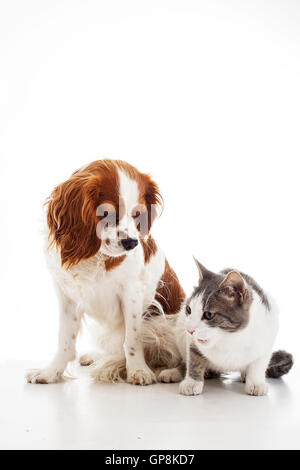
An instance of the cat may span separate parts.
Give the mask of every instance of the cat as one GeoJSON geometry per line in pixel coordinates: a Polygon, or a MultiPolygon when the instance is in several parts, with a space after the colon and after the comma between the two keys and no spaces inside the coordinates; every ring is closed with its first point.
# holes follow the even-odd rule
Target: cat
{"type": "Polygon", "coordinates": [[[284,351],[278,351],[272,355],[272,350],[278,329],[278,310],[275,303],[259,286],[250,276],[236,270],[226,269],[217,274],[208,270],[195,259],[199,274],[199,284],[194,290],[191,296],[186,299],[178,315],[175,331],[177,347],[182,357],[182,363],[175,367],[163,370],[158,377],[161,382],[181,382],[179,388],[180,393],[184,395],[198,395],[202,393],[205,377],[215,376],[221,373],[239,371],[245,386],[246,394],[260,396],[267,394],[266,375],[270,377],[278,377],[288,372],[293,364],[293,357],[284,351]]]}

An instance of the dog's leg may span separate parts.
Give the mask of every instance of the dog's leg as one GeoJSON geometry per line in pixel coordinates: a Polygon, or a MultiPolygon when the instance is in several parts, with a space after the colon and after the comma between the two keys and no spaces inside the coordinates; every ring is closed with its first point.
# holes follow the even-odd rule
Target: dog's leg
{"type": "Polygon", "coordinates": [[[147,385],[156,382],[156,376],[146,364],[144,356],[144,350],[140,335],[142,321],[143,305],[141,291],[132,289],[128,292],[123,300],[123,311],[125,322],[125,336],[124,349],[126,358],[127,382],[137,385],[147,385]]]}
{"type": "Polygon", "coordinates": [[[76,306],[76,304],[64,295],[58,287],[58,295],[60,311],[60,316],[59,335],[57,352],[50,364],[46,368],[39,370],[37,369],[29,371],[26,375],[26,380],[30,383],[50,384],[60,381],[69,361],[75,360],[76,352],[76,339],[79,331],[82,314],[76,306]]]}

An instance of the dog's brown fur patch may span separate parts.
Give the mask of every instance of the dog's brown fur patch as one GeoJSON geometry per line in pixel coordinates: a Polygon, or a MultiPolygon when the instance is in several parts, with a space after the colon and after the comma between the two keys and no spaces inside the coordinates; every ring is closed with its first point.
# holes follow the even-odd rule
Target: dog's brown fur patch
{"type": "Polygon", "coordinates": [[[121,255],[123,256],[115,257],[107,257],[105,260],[105,268],[106,272],[108,272],[114,269],[120,265],[124,260],[126,257],[126,255],[121,255]]]}
{"type": "Polygon", "coordinates": [[[141,239],[141,243],[143,248],[144,254],[144,260],[145,264],[149,263],[149,262],[151,258],[157,251],[157,246],[154,239],[149,235],[146,239],[144,238],[141,239]]]}
{"type": "Polygon", "coordinates": [[[165,270],[160,280],[155,299],[161,304],[165,314],[171,314],[178,313],[185,298],[185,293],[179,282],[177,275],[166,260],[165,265],[165,270]]]}

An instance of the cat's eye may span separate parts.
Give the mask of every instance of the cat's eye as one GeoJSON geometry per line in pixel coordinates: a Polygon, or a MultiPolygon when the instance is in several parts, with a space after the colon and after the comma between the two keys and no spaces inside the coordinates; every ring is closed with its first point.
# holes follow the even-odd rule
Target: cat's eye
{"type": "Polygon", "coordinates": [[[188,304],[186,307],[186,314],[189,315],[191,314],[191,308],[188,304]]]}
{"type": "Polygon", "coordinates": [[[214,313],[207,311],[205,313],[204,311],[203,318],[204,319],[209,321],[211,320],[215,317],[215,313],[214,313]]]}

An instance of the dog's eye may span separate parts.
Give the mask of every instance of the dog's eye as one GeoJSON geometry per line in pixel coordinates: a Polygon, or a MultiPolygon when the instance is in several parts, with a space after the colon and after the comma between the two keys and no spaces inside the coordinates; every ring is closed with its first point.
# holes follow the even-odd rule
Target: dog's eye
{"type": "Polygon", "coordinates": [[[116,213],[105,210],[104,212],[103,210],[102,221],[102,225],[105,226],[114,226],[118,224],[118,219],[116,213]]]}
{"type": "Polygon", "coordinates": [[[111,220],[114,220],[116,218],[116,214],[114,212],[104,211],[103,215],[103,219],[104,218],[111,220]]]}
{"type": "Polygon", "coordinates": [[[203,318],[204,319],[209,321],[211,320],[215,317],[215,313],[214,313],[207,311],[205,313],[204,311],[203,318]]]}
{"type": "Polygon", "coordinates": [[[189,315],[191,314],[191,308],[188,304],[186,307],[186,314],[189,315]]]}

